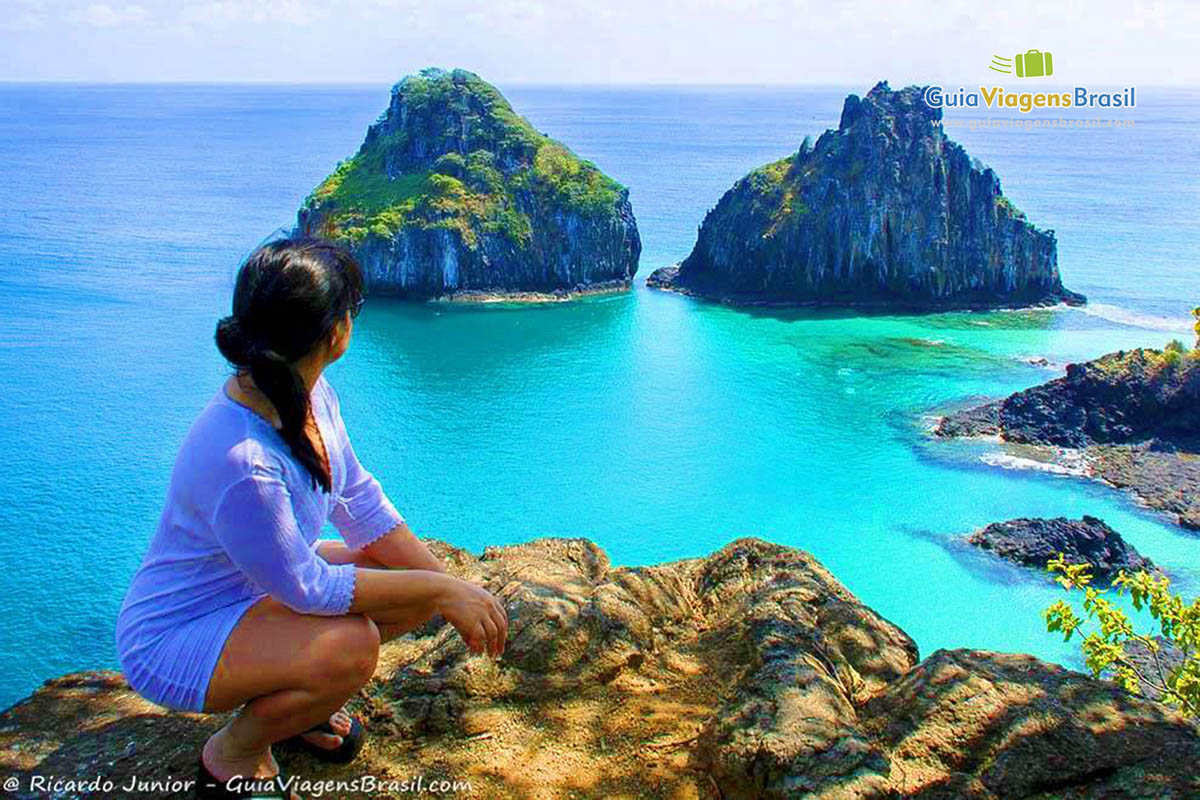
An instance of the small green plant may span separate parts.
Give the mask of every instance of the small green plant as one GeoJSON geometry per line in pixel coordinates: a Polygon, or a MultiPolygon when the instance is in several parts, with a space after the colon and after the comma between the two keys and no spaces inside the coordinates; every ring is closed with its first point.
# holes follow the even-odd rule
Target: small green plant
{"type": "Polygon", "coordinates": [[[1081,648],[1087,666],[1095,677],[1110,671],[1117,683],[1131,693],[1139,693],[1144,686],[1156,689],[1162,702],[1179,707],[1189,717],[1200,719],[1200,597],[1187,604],[1182,598],[1171,593],[1169,578],[1140,571],[1131,575],[1122,570],[1112,582],[1112,589],[1100,589],[1091,585],[1092,577],[1087,564],[1068,564],[1061,553],[1046,566],[1050,572],[1057,573],[1055,580],[1070,593],[1077,589],[1083,592],[1083,616],[1078,615],[1070,603],[1062,599],[1043,611],[1048,631],[1062,633],[1066,642],[1078,633],[1082,640],[1081,648]],[[1113,591],[1120,595],[1128,595],[1136,611],[1147,609],[1159,628],[1162,637],[1177,647],[1182,655],[1182,662],[1173,668],[1165,666],[1160,657],[1161,645],[1154,635],[1137,632],[1127,615],[1106,596],[1113,591]],[[1150,665],[1138,665],[1125,650],[1126,644],[1137,642],[1149,653],[1150,665]]]}
{"type": "Polygon", "coordinates": [[[1162,355],[1162,361],[1167,366],[1175,366],[1180,363],[1187,351],[1183,343],[1176,339],[1171,341],[1163,348],[1162,355]]]}
{"type": "Polygon", "coordinates": [[[1012,218],[1021,219],[1026,219],[1024,212],[1014,205],[1011,200],[1003,195],[997,195],[995,198],[995,205],[1004,213],[1012,218]]]}
{"type": "Polygon", "coordinates": [[[1193,329],[1196,336],[1197,337],[1196,348],[1200,350],[1200,305],[1192,310],[1192,314],[1196,321],[1193,329]]]}
{"type": "Polygon", "coordinates": [[[461,179],[464,175],[466,167],[465,159],[458,152],[449,152],[438,157],[434,163],[433,172],[443,175],[461,179]]]}

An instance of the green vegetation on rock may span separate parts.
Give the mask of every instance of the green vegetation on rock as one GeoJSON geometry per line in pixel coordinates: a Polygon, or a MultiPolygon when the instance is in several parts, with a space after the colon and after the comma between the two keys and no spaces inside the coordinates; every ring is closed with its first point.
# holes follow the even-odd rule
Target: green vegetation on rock
{"type": "Polygon", "coordinates": [[[561,296],[594,290],[611,291],[630,287],[642,246],[626,189],[563,145],[541,133],[513,110],[501,93],[471,72],[430,69],[403,79],[393,87],[388,107],[369,128],[357,153],[342,162],[312,192],[298,211],[296,233],[332,239],[348,246],[363,266],[370,290],[421,299],[460,296],[528,293],[561,296]]]}
{"type": "Polygon", "coordinates": [[[997,195],[995,199],[996,206],[1008,217],[1021,220],[1025,220],[1026,216],[1020,209],[1015,206],[1010,199],[1003,195],[997,195]]]}
{"type": "Polygon", "coordinates": [[[1176,339],[1169,342],[1160,350],[1152,348],[1139,348],[1107,354],[1089,363],[1103,374],[1119,377],[1132,374],[1142,374],[1153,380],[1164,380],[1174,377],[1165,371],[1177,368],[1183,373],[1190,373],[1200,362],[1200,350],[1188,348],[1184,343],[1176,339]]]}
{"type": "Polygon", "coordinates": [[[532,175],[534,184],[552,193],[569,208],[590,213],[600,212],[614,204],[617,200],[621,187],[602,173],[590,162],[581,160],[560,144],[547,139],[538,145],[534,161],[532,175]]]}
{"type": "Polygon", "coordinates": [[[357,243],[369,236],[388,238],[407,226],[457,231],[466,247],[476,247],[480,233],[500,233],[520,249],[529,245],[532,231],[531,206],[544,199],[567,211],[589,215],[610,214],[622,199],[625,189],[594,166],[539,132],[514,111],[498,90],[470,72],[429,69],[401,81],[394,87],[392,108],[373,128],[358,152],[340,164],[307,198],[300,214],[319,221],[316,232],[327,238],[357,243]],[[404,107],[404,115],[389,115],[399,101],[404,107]]]}

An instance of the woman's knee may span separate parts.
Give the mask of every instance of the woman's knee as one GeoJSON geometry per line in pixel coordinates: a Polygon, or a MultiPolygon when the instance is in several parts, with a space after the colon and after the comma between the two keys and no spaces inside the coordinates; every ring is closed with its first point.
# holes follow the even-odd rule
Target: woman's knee
{"type": "Polygon", "coordinates": [[[379,631],[374,621],[364,615],[351,614],[341,618],[320,636],[314,644],[317,650],[317,663],[314,676],[319,686],[342,689],[348,687],[352,690],[364,685],[373,674],[377,661],[381,640],[379,631]]]}

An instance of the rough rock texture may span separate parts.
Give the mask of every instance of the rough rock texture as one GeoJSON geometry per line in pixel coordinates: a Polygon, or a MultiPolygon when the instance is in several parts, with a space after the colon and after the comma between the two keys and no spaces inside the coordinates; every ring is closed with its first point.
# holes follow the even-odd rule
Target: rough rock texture
{"type": "Polygon", "coordinates": [[[883,81],[862,98],[852,94],[846,99],[838,130],[824,133],[814,146],[758,169],[737,182],[704,219],[694,251],[679,265],[654,272],[650,285],[733,302],[887,306],[909,308],[993,307],[1085,302],[1083,297],[1065,289],[1059,276],[1054,232],[1037,229],[1002,195],[999,178],[944,135],[940,111],[925,104],[920,86],[894,91],[883,81]]]}
{"type": "Polygon", "coordinates": [[[1016,563],[1042,569],[1061,552],[1069,563],[1087,563],[1091,565],[1093,578],[1108,583],[1122,570],[1131,573],[1141,570],[1155,571],[1154,563],[1142,556],[1113,529],[1100,519],[1086,515],[1080,520],[1061,518],[1022,518],[990,524],[966,538],[969,543],[1016,563]]]}
{"type": "Polygon", "coordinates": [[[985,405],[949,415],[940,420],[934,432],[941,437],[996,436],[1006,442],[1081,450],[1093,475],[1113,485],[1129,489],[1148,506],[1173,514],[1182,526],[1200,530],[1200,351],[1138,349],[1113,353],[1086,363],[1068,365],[1065,376],[985,405]]]}
{"type": "MultiPolygon", "coordinates": [[[[1165,706],[1125,694],[1114,686],[1028,657],[972,651],[939,651],[922,663],[910,638],[857,600],[807,553],[757,540],[741,539],[708,557],[641,568],[613,568],[600,548],[584,540],[556,539],[487,550],[482,558],[438,545],[452,572],[485,583],[505,599],[511,620],[509,648],[500,663],[469,655],[453,631],[436,626],[384,646],[375,678],[351,704],[372,733],[359,762],[343,768],[319,764],[298,752],[280,751],[292,774],[309,781],[373,775],[387,781],[421,776],[471,781],[469,796],[507,798],[861,798],[1192,797],[1200,793],[1200,732],[1165,706]]],[[[31,774],[99,774],[122,784],[130,776],[191,775],[196,749],[222,719],[166,713],[136,698],[115,673],[81,673],[54,681],[0,716],[0,779],[16,776],[26,788],[31,774]]]]}
{"type": "Polygon", "coordinates": [[[1160,350],[1140,349],[1109,354],[1089,362],[1067,365],[1065,376],[1015,394],[999,402],[945,418],[938,427],[943,435],[1001,434],[1006,441],[1077,448],[1097,444],[1125,444],[1155,439],[1185,447],[1200,439],[1200,359],[1191,353],[1169,358],[1160,350]]]}
{"type": "Polygon", "coordinates": [[[1159,705],[1127,694],[1105,681],[1097,681],[1026,655],[963,650],[936,652],[864,708],[867,726],[891,753],[897,796],[928,798],[1159,798],[1196,796],[1200,789],[1200,762],[1196,762],[1196,729],[1159,705]]]}
{"type": "Polygon", "coordinates": [[[559,143],[536,131],[494,88],[470,72],[429,69],[401,81],[393,88],[389,108],[369,129],[361,148],[312,192],[298,213],[297,232],[339,240],[352,249],[365,269],[371,290],[420,298],[529,294],[557,295],[628,288],[637,268],[641,245],[627,190],[559,143]]]}
{"type": "Polygon", "coordinates": [[[1200,456],[1193,447],[1176,449],[1170,446],[1162,447],[1156,441],[1135,445],[1105,445],[1085,448],[1092,473],[1112,486],[1130,491],[1147,506],[1168,513],[1184,528],[1200,531],[1200,456]]]}

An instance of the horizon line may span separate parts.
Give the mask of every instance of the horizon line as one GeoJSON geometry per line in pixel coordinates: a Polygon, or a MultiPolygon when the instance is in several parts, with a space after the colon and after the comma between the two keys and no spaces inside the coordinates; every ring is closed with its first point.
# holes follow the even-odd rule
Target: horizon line
{"type": "MultiPolygon", "coordinates": [[[[104,81],[69,79],[18,80],[0,79],[0,86],[204,86],[219,87],[242,86],[277,87],[367,87],[392,86],[399,80],[385,81],[358,80],[350,81],[286,81],[264,80],[124,80],[104,81]]],[[[513,87],[596,88],[832,88],[841,89],[853,85],[863,85],[855,81],[837,83],[823,82],[771,83],[737,82],[662,82],[603,82],[497,81],[485,79],[489,83],[513,87]]],[[[1183,88],[1200,89],[1200,82],[1194,83],[1161,83],[1139,84],[1147,88],[1183,88]]],[[[1042,84],[1038,87],[1030,87],[1031,91],[1060,88],[1084,84],[1077,82],[1067,83],[1042,84]]],[[[896,86],[950,85],[945,82],[915,81],[906,83],[896,82],[896,86]]],[[[1139,85],[1126,82],[1091,82],[1096,86],[1139,85]]],[[[871,87],[882,81],[893,83],[889,78],[880,78],[870,82],[871,87]]],[[[964,81],[955,82],[965,86],[964,81]]]]}

